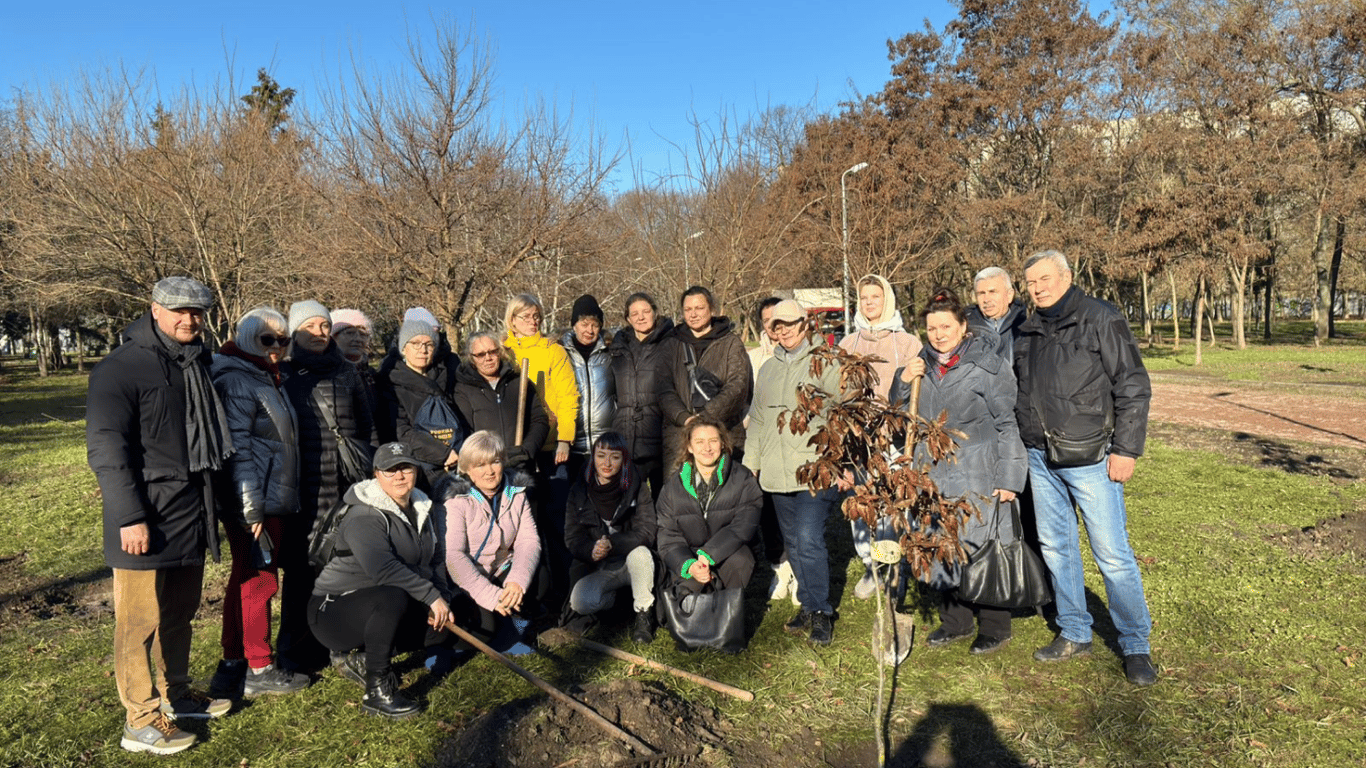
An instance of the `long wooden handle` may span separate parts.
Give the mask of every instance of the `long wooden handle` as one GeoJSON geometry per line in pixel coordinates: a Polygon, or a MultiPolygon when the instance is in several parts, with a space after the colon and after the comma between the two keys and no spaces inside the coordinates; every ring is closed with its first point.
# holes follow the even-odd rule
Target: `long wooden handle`
{"type": "MultiPolygon", "coordinates": [[[[920,397],[923,374],[914,377],[911,383],[911,390],[909,411],[913,420],[918,418],[918,405],[920,397]]],[[[908,429],[906,437],[906,443],[904,453],[906,456],[910,456],[914,448],[913,441],[914,429],[908,429]]]]}
{"type": "Polygon", "coordinates": [[[515,436],[515,445],[520,446],[523,440],[526,408],[527,404],[529,358],[522,358],[520,364],[520,376],[517,418],[515,436]]]}
{"type": "Polygon", "coordinates": [[[691,672],[667,665],[609,646],[581,638],[577,641],[584,647],[617,659],[645,666],[671,674],[745,701],[753,701],[755,697],[753,693],[691,672]]]}
{"type": "Polygon", "coordinates": [[[655,751],[636,737],[620,728],[606,719],[582,702],[565,693],[531,672],[523,668],[458,626],[452,621],[446,621],[444,628],[539,688],[555,699],[572,707],[606,732],[623,741],[643,756],[655,755],[655,751]]]}

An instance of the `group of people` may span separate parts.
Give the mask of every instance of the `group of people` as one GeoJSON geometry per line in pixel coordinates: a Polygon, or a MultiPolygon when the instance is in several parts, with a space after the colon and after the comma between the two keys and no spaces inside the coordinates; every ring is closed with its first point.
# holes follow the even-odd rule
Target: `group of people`
{"type": "MultiPolygon", "coordinates": [[[[122,344],[91,373],[88,404],[88,453],[104,498],[104,554],[115,575],[115,678],[127,713],[122,746],[167,755],[195,743],[176,719],[221,717],[236,697],[302,690],[326,664],[365,687],[364,711],[401,719],[420,711],[391,670],[395,653],[422,649],[429,667],[448,667],[464,633],[521,647],[529,623],[588,632],[629,588],[632,640],[648,644],[660,619],[685,651],[709,643],[678,619],[706,600],[742,593],[763,560],[772,568],[771,597],[790,597],[800,608],[783,628],[817,646],[832,642],[834,614],[825,524],[853,476],[815,494],[797,479],[797,469],[817,456],[809,438],[823,423],[819,413],[802,436],[781,428],[779,415],[795,407],[803,384],[839,392],[838,366],[812,371],[811,354],[823,344],[798,301],[773,297],[759,304],[760,344],[749,351],[707,288],[692,286],[680,296],[676,326],[648,293],[630,294],[622,308],[622,328],[608,340],[602,307],[587,294],[574,302],[570,327],[557,342],[543,336],[544,308],[525,293],[508,301],[502,330],[467,333],[457,353],[430,311],[410,308],[383,360],[369,358],[373,325],[362,312],[301,300],[284,313],[262,306],[238,318],[233,337],[212,355],[200,338],[213,293],[191,278],[171,277],[154,286],[150,310],[123,331],[122,344]],[[221,635],[222,657],[207,694],[189,686],[190,623],[201,597],[205,549],[217,556],[220,521],[232,556],[221,635]],[[271,602],[279,593],[279,626],[272,645],[271,602]]],[[[1024,274],[1034,312],[1015,299],[1009,273],[993,267],[977,275],[971,308],[946,289],[937,290],[919,314],[928,345],[905,327],[890,283],[873,274],[858,282],[858,314],[841,347],[877,358],[878,393],[904,408],[912,380],[924,377],[918,411],[964,433],[956,460],[931,469],[942,492],[970,499],[988,520],[991,506],[1031,498],[1038,539],[1056,597],[1058,636],[1034,656],[1050,662],[1087,654],[1091,644],[1075,509],[1079,507],[1108,595],[1129,680],[1143,686],[1157,680],[1147,647],[1150,622],[1126,528],[1122,488],[1143,448],[1150,388],[1136,345],[1121,314],[1075,287],[1065,256],[1050,250],[1029,258],[1024,274]],[[1091,460],[1074,461],[1077,442],[1093,446],[1091,460]]],[[[991,653],[1010,639],[1010,611],[957,600],[955,574],[948,568],[931,584],[944,592],[940,626],[927,639],[934,648],[974,635],[972,653],[991,653]]],[[[876,593],[870,543],[896,534],[854,522],[852,536],[866,572],[853,591],[864,600],[876,593]]],[[[962,542],[970,554],[995,534],[975,519],[963,527],[962,542]]],[[[720,651],[743,649],[732,631],[720,651]]]]}

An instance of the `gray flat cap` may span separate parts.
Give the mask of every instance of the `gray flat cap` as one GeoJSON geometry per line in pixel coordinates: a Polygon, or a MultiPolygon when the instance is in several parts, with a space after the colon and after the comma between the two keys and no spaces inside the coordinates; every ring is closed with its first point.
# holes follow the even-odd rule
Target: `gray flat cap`
{"type": "Polygon", "coordinates": [[[194,308],[206,311],[214,304],[212,291],[206,286],[192,278],[181,276],[165,277],[154,285],[152,296],[153,301],[168,309],[179,309],[194,308]]]}

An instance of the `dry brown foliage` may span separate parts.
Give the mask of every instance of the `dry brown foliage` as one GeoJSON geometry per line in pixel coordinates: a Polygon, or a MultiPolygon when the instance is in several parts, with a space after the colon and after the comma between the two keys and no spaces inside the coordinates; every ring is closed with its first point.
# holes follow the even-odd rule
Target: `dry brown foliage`
{"type": "Polygon", "coordinates": [[[808,441],[817,448],[818,458],[799,467],[797,478],[814,492],[826,489],[850,472],[856,480],[841,509],[849,520],[862,520],[875,531],[882,517],[891,519],[912,576],[927,580],[935,561],[947,566],[968,561],[960,542],[959,528],[976,510],[967,499],[942,495],[929,473],[934,464],[955,461],[956,441],[965,437],[961,432],[946,427],[947,411],[930,421],[892,405],[873,389],[877,379],[871,364],[884,361],[874,355],[856,355],[836,346],[821,346],[812,353],[810,374],[817,379],[829,364],[840,366],[840,392],[830,394],[809,383],[799,390],[797,407],[779,414],[779,427],[800,436],[809,430],[813,421],[823,416],[825,420],[808,441]]]}

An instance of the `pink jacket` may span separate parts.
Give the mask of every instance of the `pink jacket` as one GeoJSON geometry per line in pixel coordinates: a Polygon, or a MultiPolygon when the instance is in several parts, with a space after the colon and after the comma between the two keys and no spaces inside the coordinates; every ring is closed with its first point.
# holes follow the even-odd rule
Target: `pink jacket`
{"type": "Polygon", "coordinates": [[[892,330],[877,331],[859,330],[840,341],[839,346],[850,352],[862,355],[876,354],[886,362],[873,364],[873,370],[879,376],[875,391],[884,397],[888,395],[896,370],[906,365],[918,355],[923,346],[917,336],[903,330],[892,330]]]}
{"type": "Polygon", "coordinates": [[[524,488],[504,483],[496,525],[490,532],[492,513],[488,500],[462,476],[445,500],[446,519],[446,561],[448,573],[457,586],[465,590],[479,606],[488,610],[495,609],[501,589],[491,579],[506,570],[505,583],[515,583],[528,590],[540,557],[540,547],[537,530],[524,488]],[[488,539],[476,562],[474,557],[487,533],[488,539]]]}

